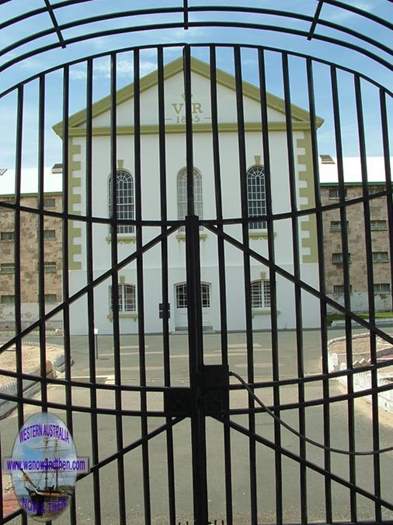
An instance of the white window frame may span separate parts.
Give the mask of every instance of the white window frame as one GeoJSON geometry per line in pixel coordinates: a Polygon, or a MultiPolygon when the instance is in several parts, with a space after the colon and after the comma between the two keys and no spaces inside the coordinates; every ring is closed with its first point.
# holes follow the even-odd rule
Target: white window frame
{"type": "Polygon", "coordinates": [[[251,282],[251,303],[252,309],[263,309],[270,308],[271,304],[271,296],[270,281],[265,279],[259,279],[251,282]]]}
{"type": "MultiPolygon", "coordinates": [[[[175,283],[175,293],[176,309],[187,309],[187,283],[175,283]]],[[[201,282],[201,300],[202,308],[211,308],[211,283],[205,282],[201,282]]]]}
{"type": "MultiPolygon", "coordinates": [[[[184,220],[188,213],[187,188],[187,168],[185,167],[178,172],[177,179],[177,202],[178,220],[184,220]]],[[[203,187],[201,171],[194,167],[193,170],[193,179],[194,201],[194,212],[201,220],[203,217],[203,187]]]]}
{"type": "MultiPolygon", "coordinates": [[[[132,313],[136,313],[136,289],[135,285],[128,283],[118,283],[118,303],[119,313],[123,314],[132,313]]],[[[109,301],[110,311],[113,311],[112,298],[112,286],[109,286],[109,301]]]]}
{"type": "MultiPolygon", "coordinates": [[[[266,215],[267,210],[266,201],[266,190],[265,171],[263,166],[259,165],[255,165],[247,170],[247,196],[248,216],[266,215]]],[[[254,230],[267,229],[267,222],[265,220],[261,221],[249,222],[249,229],[254,230]]]]}
{"type": "MultiPolygon", "coordinates": [[[[124,219],[135,220],[135,188],[133,175],[127,170],[123,169],[118,169],[116,173],[116,218],[126,220],[124,219]]],[[[110,175],[108,181],[108,199],[109,217],[113,217],[112,210],[113,196],[112,198],[113,180],[112,175],[110,175]]],[[[117,233],[121,235],[126,234],[133,234],[135,230],[135,225],[119,224],[117,226],[117,233]]]]}

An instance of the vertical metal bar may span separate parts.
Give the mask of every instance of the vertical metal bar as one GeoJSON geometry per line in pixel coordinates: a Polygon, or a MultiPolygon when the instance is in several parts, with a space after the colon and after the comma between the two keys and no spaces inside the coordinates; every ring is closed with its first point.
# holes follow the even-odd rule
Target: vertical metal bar
{"type": "MultiPolygon", "coordinates": [[[[329,381],[327,376],[329,372],[328,359],[328,343],[327,310],[326,303],[324,299],[326,295],[325,270],[324,243],[323,216],[321,205],[318,147],[318,143],[316,127],[315,95],[314,88],[313,67],[312,58],[307,58],[307,74],[309,106],[312,155],[314,182],[314,188],[316,215],[317,231],[318,255],[319,290],[322,296],[320,300],[321,345],[322,371],[326,377],[323,381],[323,396],[324,400],[323,409],[324,439],[325,448],[330,446],[330,409],[329,400],[330,396],[329,381]]],[[[332,502],[331,481],[329,476],[325,476],[325,516],[328,523],[332,523],[332,502]]],[[[326,449],[324,453],[324,463],[325,469],[329,474],[331,470],[331,457],[330,452],[326,449]]]]}
{"type": "MultiPolygon", "coordinates": [[[[110,116],[111,134],[110,138],[112,189],[112,217],[111,242],[112,287],[112,312],[113,334],[114,356],[114,377],[116,386],[121,384],[120,330],[119,325],[119,301],[118,272],[115,268],[118,261],[118,254],[117,233],[118,229],[117,190],[117,108],[116,104],[117,70],[117,57],[115,53],[111,53],[110,58],[110,87],[111,105],[110,116]]],[[[117,460],[118,486],[119,512],[119,522],[126,525],[125,490],[124,461],[124,456],[120,455],[117,460]]],[[[116,422],[116,433],[117,451],[123,450],[123,434],[122,417],[120,413],[122,408],[121,389],[117,388],[115,392],[116,422]]]]}
{"type": "MultiPolygon", "coordinates": [[[[241,195],[242,227],[242,238],[246,251],[249,247],[249,229],[247,195],[247,177],[245,132],[244,117],[243,94],[241,55],[241,48],[235,45],[234,50],[235,78],[236,86],[237,120],[238,127],[239,171],[241,195]]],[[[251,304],[251,284],[250,257],[244,250],[243,254],[244,276],[245,306],[246,330],[247,358],[247,381],[253,389],[254,377],[253,340],[251,304]]],[[[254,525],[258,522],[257,509],[257,487],[256,464],[256,443],[255,439],[250,437],[249,444],[250,480],[251,512],[251,521],[254,525]]],[[[249,416],[249,430],[251,434],[255,434],[255,403],[253,398],[249,394],[248,398],[249,416]]]]}
{"type": "MultiPolygon", "coordinates": [[[[268,255],[272,265],[269,269],[269,276],[271,296],[271,327],[272,349],[272,373],[275,384],[273,391],[273,398],[276,416],[280,416],[279,408],[280,404],[279,369],[279,348],[278,344],[277,307],[277,284],[276,273],[274,269],[275,261],[274,231],[272,195],[271,180],[270,146],[268,124],[268,113],[267,102],[265,58],[263,49],[259,49],[258,54],[260,85],[261,114],[262,128],[263,153],[265,176],[266,201],[268,239],[268,255]]],[[[276,523],[281,525],[283,518],[282,485],[282,463],[280,451],[281,443],[281,428],[279,422],[275,420],[274,425],[274,438],[276,446],[275,457],[275,479],[276,515],[276,523]]]]}
{"type": "Polygon", "coordinates": [[[208,523],[208,496],[206,450],[206,429],[205,416],[200,405],[201,390],[200,377],[203,366],[203,345],[202,320],[200,265],[199,238],[199,223],[198,216],[186,216],[186,259],[187,293],[188,333],[190,386],[194,395],[194,401],[191,414],[192,459],[193,467],[193,495],[194,523],[208,523]]]}
{"type": "MultiPolygon", "coordinates": [[[[160,194],[161,218],[161,233],[163,237],[161,244],[161,258],[162,300],[164,313],[163,320],[164,385],[169,387],[171,385],[170,356],[169,321],[169,301],[168,278],[168,241],[165,235],[167,228],[167,199],[166,194],[167,190],[166,179],[166,150],[165,127],[165,102],[163,58],[163,48],[159,46],[157,52],[158,82],[158,106],[159,128],[160,194]]],[[[171,418],[166,416],[166,423],[168,427],[166,432],[167,444],[168,493],[169,499],[169,524],[176,525],[175,477],[173,442],[173,430],[170,424],[171,418]]]]}
{"type": "MultiPolygon", "coordinates": [[[[72,410],[71,361],[70,319],[69,296],[69,277],[68,238],[68,227],[69,223],[68,218],[69,188],[69,86],[69,66],[64,66],[63,71],[63,127],[62,162],[63,168],[62,175],[63,203],[62,234],[62,269],[63,311],[64,371],[65,379],[67,383],[65,389],[67,427],[73,436],[73,414],[72,410]]],[[[72,494],[70,505],[70,520],[72,525],[76,525],[76,500],[75,493],[72,494]]]]}
{"type": "Polygon", "coordinates": [[[203,366],[203,344],[202,321],[199,232],[199,218],[194,215],[193,138],[192,131],[191,92],[191,59],[190,46],[186,45],[183,51],[184,85],[185,93],[186,143],[188,214],[186,218],[186,265],[189,358],[190,386],[194,395],[194,404],[192,408],[191,425],[193,477],[193,502],[195,523],[208,523],[208,497],[206,455],[206,429],[205,416],[199,404],[199,398],[201,394],[200,381],[200,376],[203,366]]]}
{"type": "Polygon", "coordinates": [[[390,161],[390,152],[389,135],[386,102],[386,95],[385,91],[382,87],[380,90],[380,100],[381,122],[383,144],[384,162],[385,171],[386,191],[387,191],[386,198],[387,214],[389,227],[390,267],[391,307],[393,310],[393,211],[392,188],[392,181],[390,161]]]}
{"type": "MultiPolygon", "coordinates": [[[[93,87],[93,60],[88,58],[87,63],[86,104],[86,219],[86,261],[87,283],[90,287],[87,293],[88,319],[89,368],[89,378],[94,387],[90,389],[90,402],[92,410],[91,417],[92,453],[93,464],[97,464],[99,460],[99,452],[97,408],[96,373],[95,348],[94,327],[95,322],[94,309],[94,290],[92,286],[92,282],[94,278],[94,260],[92,223],[91,219],[92,215],[92,197],[93,193],[92,176],[92,109],[93,87]]],[[[95,521],[97,525],[101,524],[100,472],[97,468],[93,473],[94,506],[95,512],[95,521]]]]}
{"type": "Polygon", "coordinates": [[[47,411],[46,352],[46,340],[45,311],[45,285],[44,264],[45,260],[44,253],[44,173],[45,121],[45,76],[40,74],[39,81],[39,110],[38,131],[39,135],[38,140],[38,208],[39,212],[38,219],[38,290],[39,312],[39,333],[40,355],[40,373],[43,380],[41,382],[41,402],[43,412],[47,411]]]}
{"type": "MultiPolygon", "coordinates": [[[[0,523],[3,524],[4,514],[3,501],[3,477],[4,476],[0,475],[0,495],[1,493],[0,502],[0,523]]],[[[3,465],[2,447],[1,438],[1,434],[0,436],[0,464],[3,465]]]]}
{"type": "Polygon", "coordinates": [[[192,120],[191,99],[192,95],[191,88],[191,64],[190,47],[186,45],[183,51],[184,82],[185,94],[185,106],[186,128],[186,158],[187,180],[187,214],[191,216],[195,214],[194,205],[194,179],[193,152],[192,129],[192,120]]]}
{"type": "MultiPolygon", "coordinates": [[[[15,345],[16,359],[18,410],[18,427],[20,430],[24,422],[23,385],[22,372],[23,374],[22,341],[20,334],[22,329],[21,312],[21,245],[21,214],[20,210],[21,198],[22,156],[23,124],[24,100],[24,85],[19,85],[17,92],[17,113],[16,136],[15,175],[15,201],[14,224],[15,237],[14,240],[14,271],[15,317],[15,328],[16,340],[15,345]]],[[[27,524],[27,517],[25,513],[22,514],[22,525],[27,524]]],[[[0,490],[0,495],[2,495],[2,490],[0,490]]]]}
{"type": "MultiPolygon", "coordinates": [[[[299,238],[297,212],[297,194],[296,173],[294,155],[291,98],[288,61],[288,54],[283,52],[282,57],[284,93],[286,124],[286,131],[288,158],[290,197],[291,210],[293,261],[295,284],[295,305],[296,327],[297,363],[298,376],[300,380],[298,384],[299,416],[299,431],[302,435],[306,435],[304,402],[305,398],[303,379],[304,375],[303,336],[302,315],[302,301],[301,288],[298,283],[301,277],[300,272],[300,261],[299,238]]],[[[307,485],[306,468],[303,462],[300,467],[300,495],[301,517],[302,524],[307,523],[307,485]]],[[[301,459],[306,459],[306,448],[304,440],[299,440],[299,451],[301,459]]]]}
{"type": "MultiPolygon", "coordinates": [[[[341,238],[343,258],[344,298],[344,305],[346,310],[345,321],[346,353],[347,369],[350,371],[347,376],[348,406],[348,428],[349,450],[354,452],[355,448],[355,425],[354,420],[355,416],[354,407],[354,402],[352,397],[353,391],[353,376],[351,372],[353,368],[352,333],[351,319],[349,315],[351,308],[349,263],[348,246],[348,239],[347,216],[345,202],[344,168],[343,163],[342,137],[341,133],[340,112],[337,79],[337,72],[335,66],[331,66],[331,78],[334,122],[338,177],[338,181],[340,205],[341,238]]],[[[351,484],[356,485],[356,470],[355,455],[349,455],[349,471],[351,484]]],[[[350,490],[351,521],[357,521],[356,491],[350,490]]]]}
{"type": "MultiPolygon", "coordinates": [[[[138,254],[136,263],[137,267],[137,291],[138,313],[139,355],[140,381],[141,388],[146,386],[145,332],[144,313],[144,290],[143,267],[142,242],[142,199],[141,166],[140,101],[140,56],[139,51],[137,48],[134,52],[134,151],[135,173],[136,233],[136,246],[138,254]]],[[[142,445],[143,477],[144,493],[145,521],[146,525],[150,525],[151,521],[151,512],[149,468],[149,449],[148,442],[145,440],[142,445]]],[[[141,416],[142,439],[146,437],[148,433],[148,423],[146,414],[141,416]]],[[[141,390],[141,411],[146,413],[147,407],[147,395],[145,390],[141,390]]]]}
{"type": "MultiPolygon", "coordinates": [[[[370,356],[372,365],[376,365],[377,361],[376,335],[374,330],[376,326],[375,319],[374,275],[373,272],[372,249],[372,243],[370,221],[370,208],[368,184],[366,148],[365,137],[361,85],[359,76],[355,74],[354,78],[358,131],[362,181],[365,237],[368,296],[368,303],[370,330],[370,356]]],[[[378,450],[380,445],[379,438],[379,418],[378,393],[375,391],[378,387],[378,372],[376,368],[371,369],[371,381],[372,389],[375,389],[372,395],[372,412],[373,434],[373,449],[378,450]]],[[[373,455],[374,479],[374,493],[377,498],[381,498],[381,485],[380,458],[378,454],[373,455]]],[[[375,518],[377,522],[382,522],[382,513],[381,504],[376,502],[375,505],[375,518]]]]}
{"type": "MultiPolygon", "coordinates": [[[[213,148],[213,161],[215,192],[215,197],[217,224],[218,232],[223,233],[222,218],[223,220],[221,179],[218,119],[217,82],[216,59],[216,48],[210,45],[210,87],[211,109],[212,134],[213,148]]],[[[228,357],[227,311],[225,257],[224,239],[218,234],[217,239],[218,262],[220,305],[221,356],[223,365],[228,366],[229,362],[228,357]]],[[[229,414],[224,415],[224,449],[225,471],[226,513],[226,520],[228,525],[233,525],[232,484],[231,445],[229,419],[229,414]]]]}
{"type": "Polygon", "coordinates": [[[189,19],[188,4],[188,0],[183,0],[183,22],[184,28],[186,31],[189,27],[188,23],[189,19]]]}

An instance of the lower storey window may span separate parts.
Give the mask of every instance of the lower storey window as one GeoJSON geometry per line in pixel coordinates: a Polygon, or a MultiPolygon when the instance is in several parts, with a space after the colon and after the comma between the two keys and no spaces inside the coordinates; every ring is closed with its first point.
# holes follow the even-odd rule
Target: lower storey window
{"type": "Polygon", "coordinates": [[[270,307],[271,302],[270,283],[268,280],[259,280],[251,282],[251,302],[252,308],[266,308],[270,307]]]}
{"type": "MultiPolygon", "coordinates": [[[[187,283],[184,283],[176,285],[176,307],[179,309],[183,308],[187,308],[187,283]]],[[[201,302],[203,308],[210,308],[210,283],[201,283],[201,302]]]]}
{"type": "MultiPolygon", "coordinates": [[[[136,312],[136,294],[134,285],[122,283],[118,285],[118,298],[117,303],[119,312],[136,312]]],[[[113,304],[112,285],[109,288],[110,302],[111,308],[113,311],[113,304]]]]}
{"type": "Polygon", "coordinates": [[[391,290],[390,283],[375,283],[374,286],[374,293],[377,294],[390,293],[390,288],[391,290]]]}
{"type": "Polygon", "coordinates": [[[1,296],[0,300],[1,304],[14,304],[15,302],[15,295],[1,295],[1,296]]]}

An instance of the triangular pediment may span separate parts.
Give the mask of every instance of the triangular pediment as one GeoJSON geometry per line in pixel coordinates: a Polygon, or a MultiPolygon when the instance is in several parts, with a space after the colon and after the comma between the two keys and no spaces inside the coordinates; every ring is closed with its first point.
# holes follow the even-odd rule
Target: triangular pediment
{"type": "MultiPolygon", "coordinates": [[[[183,59],[181,57],[165,65],[163,70],[165,98],[165,120],[167,126],[184,125],[185,115],[183,65],[183,59]]],[[[210,65],[192,56],[191,63],[192,107],[194,124],[201,126],[211,126],[210,78],[210,65]]],[[[236,82],[234,76],[218,68],[216,72],[217,78],[218,118],[220,124],[237,124],[236,95],[236,82]]],[[[156,70],[140,79],[141,126],[153,126],[158,124],[158,74],[156,70]]],[[[117,105],[117,126],[122,127],[132,126],[134,120],[134,84],[130,84],[117,91],[116,97],[117,105]]],[[[258,87],[248,82],[242,82],[244,110],[244,119],[246,123],[260,123],[260,95],[258,87]]],[[[92,105],[92,120],[93,128],[104,129],[110,126],[111,96],[106,96],[92,105]]],[[[285,124],[285,103],[280,97],[267,93],[268,117],[269,123],[280,123],[285,124]]],[[[299,128],[309,126],[309,113],[298,106],[292,105],[291,109],[293,124],[298,124],[299,128]]],[[[69,117],[69,128],[86,128],[86,110],[82,110],[69,117]]],[[[54,130],[58,135],[62,136],[62,121],[54,126],[54,130]]],[[[323,121],[317,118],[317,126],[321,125],[323,121]]]]}

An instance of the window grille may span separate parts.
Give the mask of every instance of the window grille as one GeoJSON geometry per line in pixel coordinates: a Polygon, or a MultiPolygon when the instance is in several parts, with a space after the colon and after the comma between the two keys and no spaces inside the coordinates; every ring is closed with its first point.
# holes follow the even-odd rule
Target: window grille
{"type": "Polygon", "coordinates": [[[56,238],[56,231],[54,230],[44,230],[44,239],[49,240],[57,239],[56,238]]]}
{"type": "Polygon", "coordinates": [[[15,295],[11,295],[7,294],[8,295],[2,295],[0,299],[1,304],[10,304],[14,305],[15,303],[15,295]]]}
{"type": "MultiPolygon", "coordinates": [[[[187,169],[183,168],[178,174],[177,179],[177,187],[178,219],[183,220],[188,215],[187,196],[187,169]]],[[[194,213],[201,218],[203,217],[203,202],[202,181],[202,177],[200,171],[194,167],[193,172],[193,178],[194,186],[193,184],[194,198],[194,213]]]]}
{"type": "MultiPolygon", "coordinates": [[[[331,221],[330,224],[330,231],[335,231],[333,232],[340,231],[341,231],[341,221],[331,221]]],[[[346,221],[347,226],[347,230],[349,226],[349,221],[346,221]]]]}
{"type": "MultiPolygon", "coordinates": [[[[330,188],[329,191],[329,199],[339,199],[340,197],[340,191],[338,187],[336,188],[330,188]]],[[[344,196],[346,199],[347,195],[347,190],[348,189],[344,188],[344,196]]]]}
{"type": "MultiPolygon", "coordinates": [[[[343,253],[339,252],[341,253],[333,253],[332,256],[332,263],[335,264],[343,264],[344,260],[343,253]]],[[[348,261],[350,265],[352,261],[351,259],[351,255],[352,254],[348,253],[348,261]]]]}
{"type": "MultiPolygon", "coordinates": [[[[118,170],[116,173],[116,220],[134,220],[135,216],[135,205],[134,182],[132,174],[125,170],[118,170]]],[[[113,203],[113,177],[110,175],[109,182],[109,189],[108,193],[109,207],[109,216],[113,217],[112,205],[113,203]]],[[[121,234],[128,234],[134,232],[134,225],[118,224],[117,228],[117,232],[121,234]]]]}
{"type": "Polygon", "coordinates": [[[13,274],[15,271],[15,264],[13,263],[1,263],[0,268],[0,273],[5,274],[13,274]]]}
{"type": "Polygon", "coordinates": [[[56,262],[46,262],[45,261],[44,266],[45,273],[55,273],[56,271],[56,262]]]}
{"type": "Polygon", "coordinates": [[[390,288],[391,290],[390,283],[375,283],[374,286],[374,294],[390,293],[390,288]]]}
{"type": "MultiPolygon", "coordinates": [[[[265,176],[264,168],[261,166],[252,166],[247,172],[247,192],[248,212],[248,216],[266,215],[266,199],[265,176]]],[[[265,229],[267,226],[265,221],[256,221],[249,224],[250,229],[265,229]]]]}
{"type": "Polygon", "coordinates": [[[376,231],[382,231],[387,230],[387,221],[385,220],[371,220],[370,224],[371,230],[376,231]]]}
{"type": "Polygon", "coordinates": [[[49,304],[58,302],[57,301],[57,295],[55,294],[45,294],[45,303],[49,303],[49,304]]]}
{"type": "Polygon", "coordinates": [[[270,282],[266,280],[259,280],[251,283],[251,300],[252,308],[266,308],[270,307],[270,282]]]}
{"type": "Polygon", "coordinates": [[[389,261],[389,256],[387,251],[381,251],[379,252],[372,252],[372,259],[374,263],[378,263],[387,262],[389,261]]]}
{"type": "MultiPolygon", "coordinates": [[[[176,285],[176,306],[178,309],[187,308],[187,284],[183,283],[176,285]]],[[[211,303],[210,296],[210,283],[201,283],[201,298],[202,308],[210,308],[211,303]]]]}
{"type": "Polygon", "coordinates": [[[4,231],[0,233],[0,240],[5,241],[10,241],[15,239],[15,232],[11,231],[4,231]]]}
{"type": "Polygon", "coordinates": [[[44,198],[44,208],[55,208],[56,206],[56,199],[52,197],[44,198]]]}
{"type": "MultiPolygon", "coordinates": [[[[136,312],[136,290],[134,285],[121,283],[122,284],[118,284],[118,310],[121,314],[121,312],[136,312]]],[[[109,288],[109,302],[113,311],[112,285],[109,288]]]]}
{"type": "MultiPolygon", "coordinates": [[[[344,285],[334,285],[333,288],[333,293],[337,295],[344,295],[345,290],[344,285]]],[[[352,292],[352,286],[351,284],[349,288],[350,292],[351,294],[352,292]]]]}

